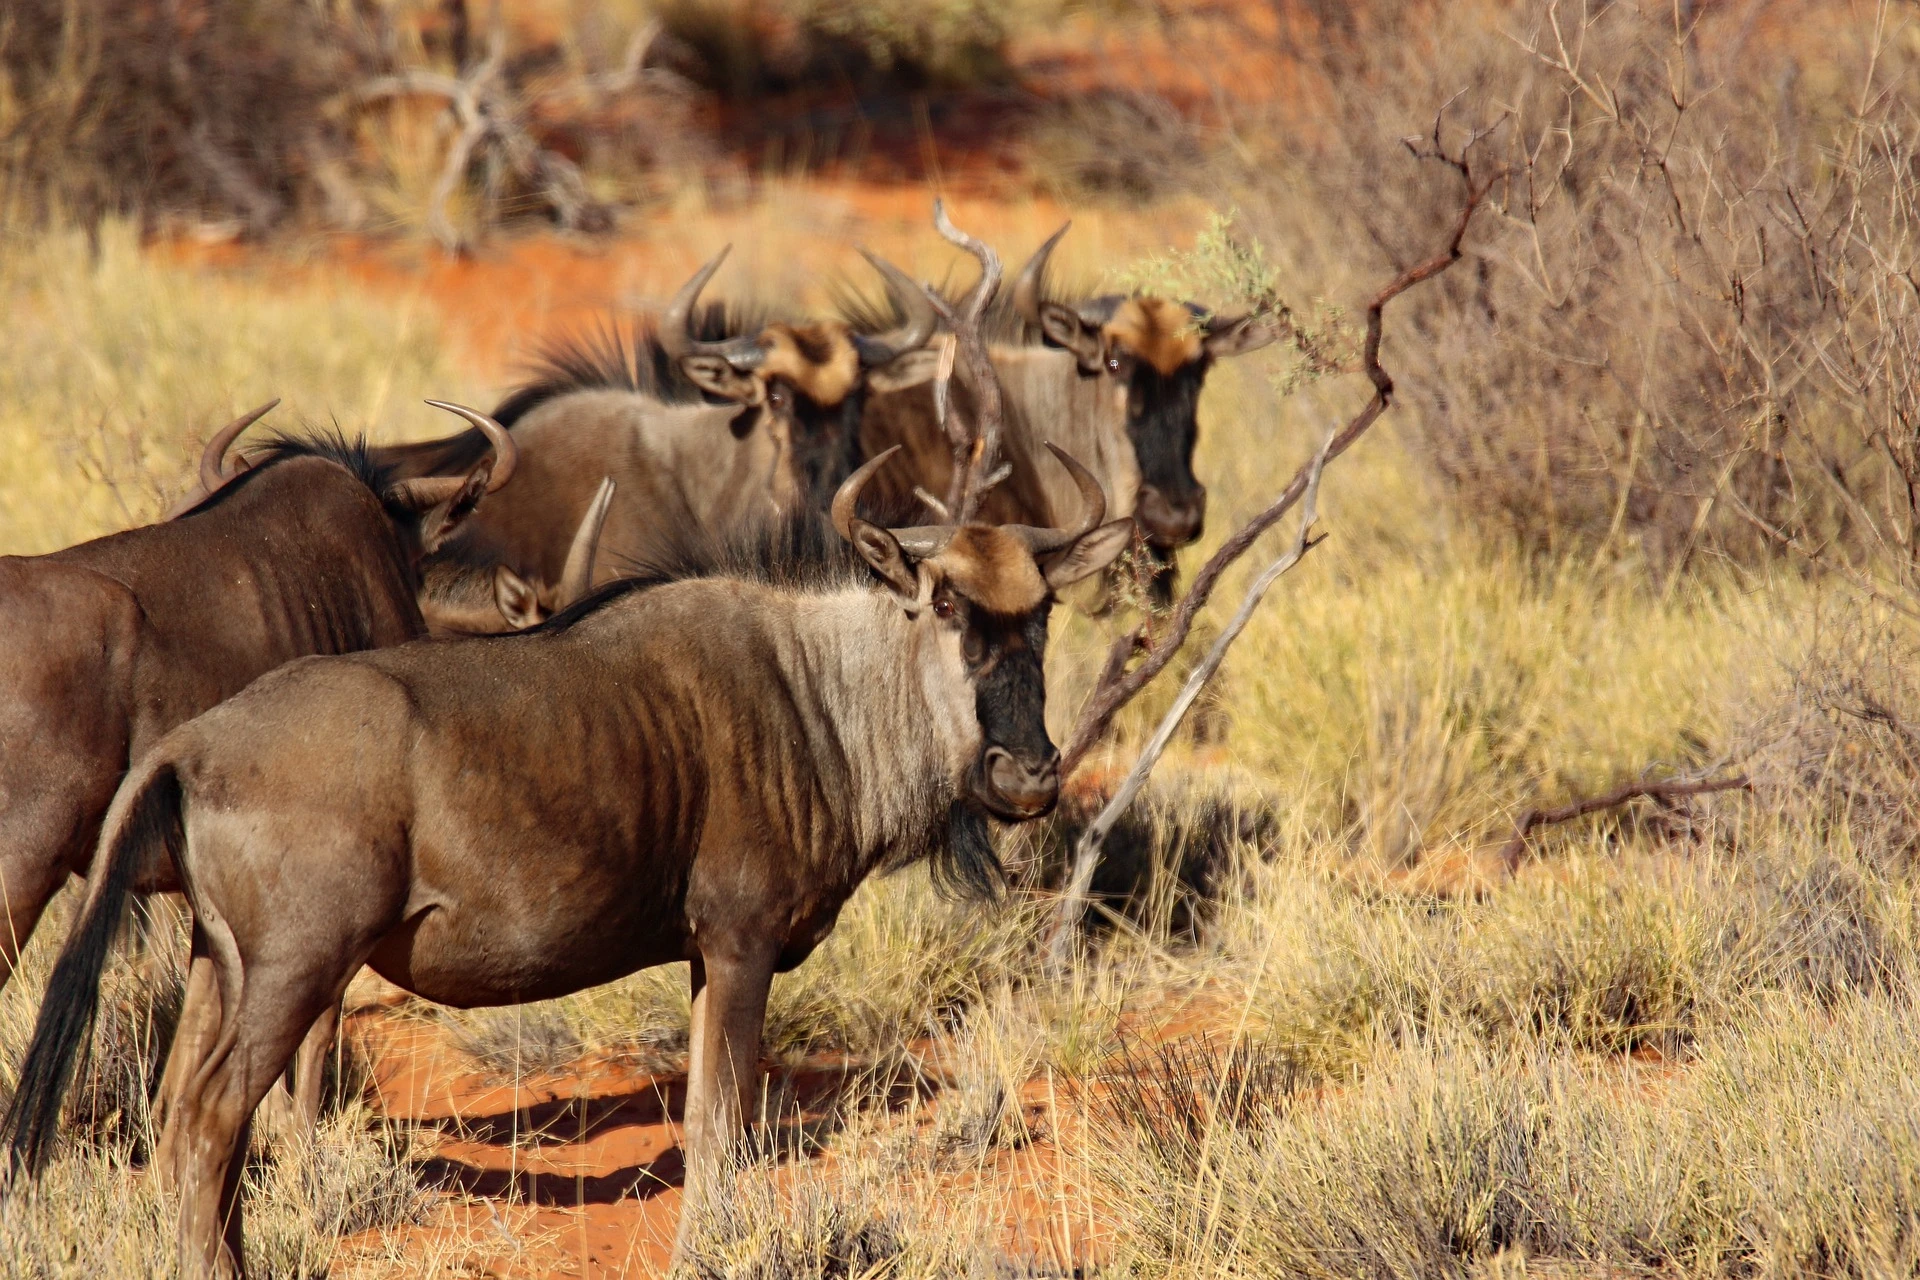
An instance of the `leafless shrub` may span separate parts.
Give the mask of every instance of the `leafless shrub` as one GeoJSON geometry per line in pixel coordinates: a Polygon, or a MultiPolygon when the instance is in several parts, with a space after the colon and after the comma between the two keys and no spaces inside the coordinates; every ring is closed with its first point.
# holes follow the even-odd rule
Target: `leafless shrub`
{"type": "Polygon", "coordinates": [[[1914,61],[1899,11],[1814,6],[1777,21],[1763,5],[1513,3],[1369,11],[1352,34],[1331,31],[1304,51],[1326,110],[1311,121],[1271,114],[1243,123],[1258,140],[1242,206],[1250,230],[1328,262],[1397,263],[1401,227],[1441,215],[1449,196],[1385,144],[1421,125],[1435,102],[1455,98],[1467,118],[1509,113],[1497,143],[1509,174],[1468,246],[1472,264],[1410,307],[1402,384],[1414,407],[1411,435],[1468,517],[1510,530],[1532,549],[1607,558],[1628,553],[1675,572],[1705,554],[1750,559],[1783,546],[1857,577],[1907,584],[1916,549],[1916,394],[1909,352],[1920,335],[1915,211],[1920,117],[1910,90],[1914,61]],[[1813,22],[1823,31],[1821,64],[1806,75],[1786,33],[1813,22]]]}

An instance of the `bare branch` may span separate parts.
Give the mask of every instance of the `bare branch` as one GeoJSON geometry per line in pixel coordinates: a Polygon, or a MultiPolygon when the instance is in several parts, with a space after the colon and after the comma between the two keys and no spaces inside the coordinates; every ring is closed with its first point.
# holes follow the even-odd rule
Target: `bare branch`
{"type": "Polygon", "coordinates": [[[1206,684],[1216,675],[1226,655],[1273,584],[1296,565],[1320,540],[1309,540],[1317,515],[1317,500],[1323,470],[1338,428],[1328,434],[1310,466],[1302,503],[1299,531],[1291,546],[1249,585],[1238,610],[1192,673],[1117,791],[1079,838],[1068,886],[1058,901],[1047,944],[1048,965],[1056,971],[1064,967],[1070,942],[1080,920],[1105,839],[1141,791],[1175,733],[1206,684]]]}
{"type": "Polygon", "coordinates": [[[1539,826],[1567,822],[1590,814],[1622,805],[1636,798],[1672,800],[1689,796],[1732,790],[1751,790],[1751,782],[1747,775],[1740,774],[1729,777],[1705,780],[1631,783],[1600,796],[1587,798],[1553,809],[1530,808],[1516,821],[1514,834],[1502,850],[1501,859],[1510,872],[1524,859],[1528,835],[1539,826]]]}
{"type": "MultiPolygon", "coordinates": [[[[1150,638],[1143,626],[1116,640],[1099,680],[1077,719],[1062,760],[1062,776],[1069,776],[1111,724],[1114,716],[1166,667],[1188,636],[1194,620],[1228,568],[1304,496],[1316,462],[1303,465],[1275,500],[1227,539],[1195,575],[1192,586],[1174,609],[1164,633],[1150,638]],[[1147,654],[1140,664],[1128,670],[1126,664],[1136,650],[1144,646],[1147,654]]],[[[1325,451],[1326,461],[1340,456],[1372,426],[1391,404],[1395,384],[1379,361],[1384,306],[1408,290],[1447,269],[1463,255],[1463,241],[1474,216],[1501,175],[1478,176],[1473,172],[1467,148],[1449,154],[1436,148],[1430,151],[1415,148],[1416,154],[1444,163],[1460,174],[1466,192],[1443,248],[1427,259],[1408,268],[1372,296],[1366,305],[1366,332],[1361,365],[1375,392],[1368,404],[1334,434],[1325,451]]],[[[1486,136],[1483,130],[1469,135],[1473,143],[1486,136]]]]}
{"type": "Polygon", "coordinates": [[[958,229],[947,216],[942,199],[934,200],[934,224],[944,238],[974,256],[981,263],[981,279],[956,309],[934,290],[926,290],[935,310],[949,324],[959,359],[964,359],[970,385],[974,393],[976,419],[963,455],[952,425],[948,427],[949,442],[955,442],[955,489],[950,489],[948,504],[958,520],[974,519],[987,485],[986,480],[1000,465],[1000,444],[1004,414],[1001,388],[983,337],[982,322],[987,308],[998,293],[1004,271],[998,255],[984,242],[958,229]]]}

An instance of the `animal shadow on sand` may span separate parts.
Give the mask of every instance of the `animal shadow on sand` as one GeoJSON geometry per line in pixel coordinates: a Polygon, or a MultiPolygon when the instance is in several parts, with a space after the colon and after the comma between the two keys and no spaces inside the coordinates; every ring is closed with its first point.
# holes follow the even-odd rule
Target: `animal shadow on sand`
{"type": "MultiPolygon", "coordinates": [[[[683,1185],[685,1170],[683,1150],[676,1143],[654,1158],[590,1176],[528,1168],[534,1159],[569,1158],[600,1136],[622,1127],[671,1125],[677,1133],[684,1119],[686,1075],[680,1072],[644,1077],[630,1090],[596,1096],[561,1098],[497,1112],[417,1120],[410,1127],[497,1149],[497,1157],[462,1159],[436,1154],[417,1161],[416,1171],[424,1184],[481,1198],[511,1198],[550,1208],[648,1198],[683,1185]],[[517,1142],[523,1162],[509,1158],[517,1142]]],[[[753,1153],[781,1163],[815,1152],[859,1110],[880,1107],[897,1112],[921,1104],[940,1090],[939,1082],[908,1066],[883,1072],[869,1064],[843,1061],[797,1065],[764,1064],[763,1117],[774,1118],[755,1127],[753,1153]]]]}

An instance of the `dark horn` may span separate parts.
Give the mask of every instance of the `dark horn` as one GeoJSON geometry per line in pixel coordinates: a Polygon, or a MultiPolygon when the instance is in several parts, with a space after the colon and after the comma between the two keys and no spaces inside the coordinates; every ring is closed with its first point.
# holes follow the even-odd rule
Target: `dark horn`
{"type": "Polygon", "coordinates": [[[570,546],[556,594],[556,607],[563,608],[579,600],[591,587],[598,542],[608,513],[615,488],[615,481],[610,476],[603,479],[582,521],[570,546]]]}
{"type": "Polygon", "coordinates": [[[737,368],[757,367],[765,353],[753,338],[736,338],[721,342],[708,342],[695,338],[693,327],[698,300],[705,287],[730,253],[730,243],[704,265],[674,296],[659,320],[658,339],[661,350],[670,358],[676,360],[689,355],[721,356],[737,368]]]}
{"type": "Polygon", "coordinates": [[[517,446],[509,431],[487,415],[457,404],[428,399],[425,403],[459,416],[484,434],[490,442],[494,456],[493,469],[486,488],[487,494],[497,491],[508,482],[517,467],[517,446]]]}
{"type": "Polygon", "coordinates": [[[1040,324],[1039,305],[1039,290],[1050,254],[1072,225],[1070,220],[1065,223],[1036,250],[1022,269],[1013,286],[1012,303],[1016,313],[1027,323],[1037,328],[1040,324]]]}
{"type": "Polygon", "coordinates": [[[225,455],[235,441],[245,430],[278,406],[282,400],[275,398],[252,411],[236,418],[216,432],[207,443],[200,458],[199,473],[202,487],[209,493],[217,489],[240,470],[228,470],[224,464],[225,455]]]}
{"type": "Polygon", "coordinates": [[[1030,526],[1008,526],[1009,531],[1021,536],[1036,554],[1052,551],[1071,544],[1104,523],[1106,515],[1106,496],[1100,482],[1073,455],[1048,440],[1045,445],[1067,469],[1081,496],[1083,509],[1078,527],[1070,529],[1043,529],[1030,526]]]}
{"type": "Polygon", "coordinates": [[[875,367],[887,364],[899,356],[924,346],[934,333],[938,318],[924,291],[905,273],[888,261],[862,247],[859,252],[885,280],[889,293],[905,318],[903,324],[885,333],[873,335],[855,335],[854,340],[864,367],[875,367]]]}
{"type": "Polygon", "coordinates": [[[845,540],[852,541],[852,523],[858,498],[871,476],[903,446],[894,445],[863,464],[846,479],[836,492],[830,508],[832,525],[837,533],[845,540]]]}

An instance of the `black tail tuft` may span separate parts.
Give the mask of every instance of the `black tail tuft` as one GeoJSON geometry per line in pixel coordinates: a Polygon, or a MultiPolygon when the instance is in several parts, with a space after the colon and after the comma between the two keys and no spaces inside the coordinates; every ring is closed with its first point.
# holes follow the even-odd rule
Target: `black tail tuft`
{"type": "Polygon", "coordinates": [[[141,790],[103,839],[94,872],[100,878],[54,967],[20,1073],[18,1086],[0,1125],[0,1139],[9,1149],[0,1177],[9,1186],[22,1172],[34,1178],[45,1168],[52,1152],[62,1102],[91,1036],[105,962],[126,910],[135,878],[156,844],[176,850],[182,839],[179,781],[171,765],[160,765],[139,782],[141,790]]]}

